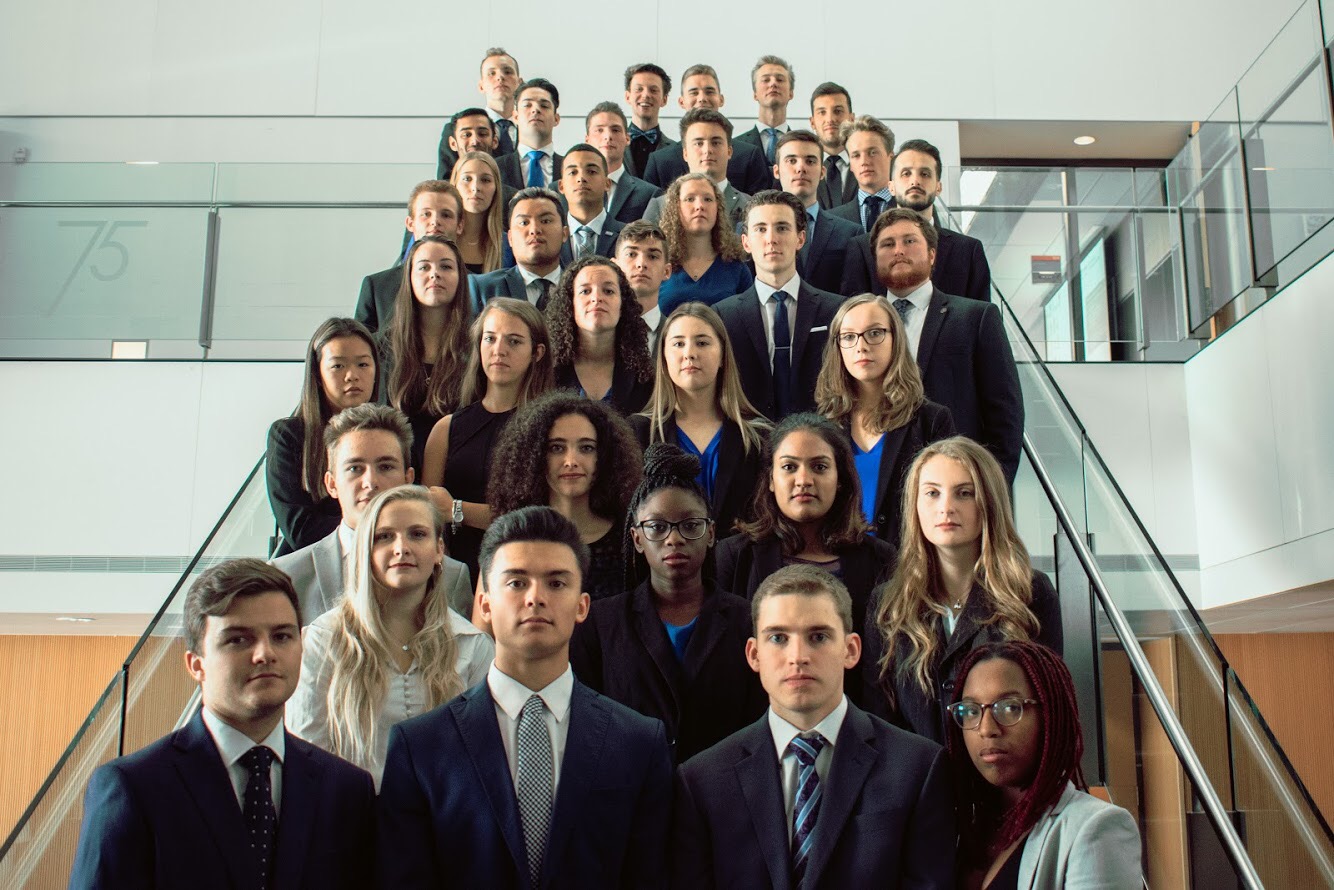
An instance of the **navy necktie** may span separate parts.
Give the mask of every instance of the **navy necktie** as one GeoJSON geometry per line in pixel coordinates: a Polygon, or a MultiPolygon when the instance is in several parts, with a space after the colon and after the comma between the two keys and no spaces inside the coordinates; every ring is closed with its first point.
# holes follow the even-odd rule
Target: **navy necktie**
{"type": "Polygon", "coordinates": [[[536,306],[539,312],[544,312],[549,301],[550,294],[552,287],[552,282],[548,279],[539,279],[537,282],[541,289],[536,306]]]}
{"type": "Polygon", "coordinates": [[[910,300],[903,298],[893,300],[893,306],[898,313],[905,324],[907,323],[907,317],[913,305],[910,300]]]}
{"type": "Polygon", "coordinates": [[[885,200],[876,195],[872,195],[864,199],[864,213],[865,211],[864,224],[865,230],[869,233],[872,229],[876,220],[882,211],[885,203],[885,200]]]}
{"type": "Polygon", "coordinates": [[[497,151],[497,155],[510,153],[516,150],[515,145],[512,139],[511,128],[513,125],[509,120],[496,120],[495,124],[498,142],[497,151]]]}
{"type": "Polygon", "coordinates": [[[545,179],[540,163],[543,153],[537,150],[533,150],[528,152],[526,156],[528,161],[526,184],[529,187],[543,187],[545,184],[545,179]]]}
{"type": "Polygon", "coordinates": [[[791,410],[791,337],[786,302],[789,295],[779,289],[773,293],[774,306],[773,339],[774,351],[772,364],[776,412],[775,421],[782,419],[791,410]]]}
{"type": "Polygon", "coordinates": [[[264,746],[255,746],[240,758],[240,763],[250,772],[244,795],[243,816],[258,870],[263,882],[260,886],[267,886],[271,873],[277,825],[277,813],[273,803],[270,769],[275,757],[272,751],[264,746]]]}
{"type": "Polygon", "coordinates": [[[818,774],[815,767],[816,760],[826,743],[825,739],[817,733],[808,738],[800,736],[794,737],[787,750],[796,757],[798,764],[797,790],[792,813],[793,825],[791,848],[793,885],[800,887],[813,841],[813,832],[819,812],[822,794],[818,774]]]}

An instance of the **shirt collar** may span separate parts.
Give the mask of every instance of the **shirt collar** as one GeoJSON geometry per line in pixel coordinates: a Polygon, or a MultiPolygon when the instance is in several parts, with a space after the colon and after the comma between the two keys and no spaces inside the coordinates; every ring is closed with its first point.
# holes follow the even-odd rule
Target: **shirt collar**
{"type": "Polygon", "coordinates": [[[585,225],[592,230],[595,234],[600,235],[605,227],[607,216],[607,212],[605,208],[602,212],[587,224],[581,223],[570,214],[567,214],[567,224],[571,238],[573,240],[576,230],[580,227],[585,225]]]}
{"type": "Polygon", "coordinates": [[[607,176],[613,183],[618,185],[621,177],[625,174],[626,170],[623,162],[622,165],[615,170],[608,173],[607,176]]]}
{"type": "MultiPolygon", "coordinates": [[[[886,202],[891,198],[891,194],[888,185],[874,194],[886,202]]],[[[871,195],[859,188],[857,194],[857,199],[859,203],[859,209],[871,195]]]]}
{"type": "MultiPolygon", "coordinates": [[[[790,126],[787,122],[774,128],[780,136],[790,131],[790,126]]],[[[762,135],[770,128],[763,125],[762,122],[757,121],[755,125],[755,130],[762,135]]]]}
{"type": "Polygon", "coordinates": [[[487,682],[493,698],[509,718],[517,721],[527,700],[534,694],[538,695],[559,724],[565,719],[570,709],[574,677],[570,667],[542,690],[531,690],[518,681],[502,672],[493,661],[488,672],[487,682]]]}
{"type": "MultiPolygon", "coordinates": [[[[776,714],[771,706],[767,714],[769,726],[780,763],[792,740],[798,735],[807,734],[776,714]]],[[[823,737],[827,745],[831,747],[836,744],[840,729],[848,710],[848,699],[844,694],[836,708],[809,732],[817,733],[823,737]]]]}
{"type": "Polygon", "coordinates": [[[349,556],[353,552],[356,531],[345,522],[340,522],[337,530],[338,540],[340,547],[340,553],[345,558],[349,556]]]}
{"type": "Polygon", "coordinates": [[[768,303],[772,298],[776,290],[781,290],[789,296],[795,304],[798,297],[801,280],[799,275],[794,271],[791,277],[780,288],[774,288],[757,278],[755,282],[756,291],[762,304],[768,303]]]}
{"type": "Polygon", "coordinates": [[[555,285],[559,285],[562,270],[559,265],[550,273],[544,276],[539,276],[520,264],[516,264],[515,268],[518,270],[522,277],[526,286],[531,284],[535,281],[541,279],[550,281],[555,285]]]}
{"type": "Polygon", "coordinates": [[[729,181],[725,178],[717,183],[716,184],[719,189],[725,196],[729,186],[729,181]]]}
{"type": "Polygon", "coordinates": [[[656,331],[662,320],[661,309],[655,305],[647,312],[642,313],[641,316],[645,322],[650,332],[656,331]]]}
{"type": "Polygon", "coordinates": [[[516,146],[516,152],[520,157],[526,159],[528,153],[535,150],[554,159],[553,143],[549,143],[543,147],[534,147],[519,142],[516,146]]]}
{"type": "MultiPolygon", "coordinates": [[[[203,720],[217,748],[225,766],[230,767],[238,761],[257,744],[243,733],[226,723],[205,706],[202,710],[203,720]]],[[[269,748],[279,763],[283,763],[285,756],[285,734],[283,721],[279,720],[273,729],[263,741],[258,744],[269,748]]]]}
{"type": "Polygon", "coordinates": [[[904,297],[900,297],[890,294],[891,302],[898,299],[907,299],[916,308],[920,309],[928,307],[934,291],[931,279],[928,277],[926,281],[904,297]]]}
{"type": "Polygon", "coordinates": [[[818,223],[821,208],[817,199],[811,205],[806,208],[808,215],[814,217],[814,220],[818,223]]]}

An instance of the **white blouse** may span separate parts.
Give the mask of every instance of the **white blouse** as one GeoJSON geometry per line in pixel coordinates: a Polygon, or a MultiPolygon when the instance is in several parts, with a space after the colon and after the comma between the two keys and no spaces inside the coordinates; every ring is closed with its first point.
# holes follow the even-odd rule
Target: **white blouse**
{"type": "MultiPolygon", "coordinates": [[[[311,743],[331,751],[331,739],[328,729],[327,697],[334,666],[328,655],[338,619],[336,608],[319,616],[303,630],[303,651],[300,681],[295,692],[286,705],[285,722],[289,731],[311,743]]],[[[390,729],[395,724],[427,711],[426,690],[420,666],[414,660],[406,672],[400,671],[396,664],[390,664],[388,689],[377,716],[376,742],[372,764],[368,766],[378,790],[384,767],[390,729]]],[[[465,690],[484,681],[494,657],[494,644],[492,638],[450,609],[450,630],[454,634],[457,647],[457,669],[465,690]]]]}

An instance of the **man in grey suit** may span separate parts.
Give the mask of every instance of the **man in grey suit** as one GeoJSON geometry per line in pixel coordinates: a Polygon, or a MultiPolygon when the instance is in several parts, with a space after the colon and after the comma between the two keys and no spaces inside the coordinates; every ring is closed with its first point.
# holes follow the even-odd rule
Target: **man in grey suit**
{"type": "Polygon", "coordinates": [[[798,272],[803,280],[821,290],[838,293],[849,242],[862,233],[856,224],[823,211],[817,199],[817,190],[825,174],[822,146],[815,134],[807,130],[792,130],[778,139],[776,171],[783,191],[795,196],[806,207],[807,225],[805,242],[798,252],[798,272]]]}
{"type": "MultiPolygon", "coordinates": [[[[725,116],[714,110],[705,108],[690,111],[681,119],[681,132],[688,172],[705,174],[722,188],[725,205],[734,226],[740,226],[744,216],[745,203],[750,196],[737,190],[728,180],[728,162],[733,152],[732,136],[733,126],[725,116]]],[[[652,199],[643,218],[655,224],[660,222],[665,195],[652,199]]]]}
{"type": "Polygon", "coordinates": [[[620,106],[613,102],[602,102],[595,106],[586,117],[586,142],[601,151],[607,162],[609,189],[606,206],[609,218],[622,223],[631,223],[642,219],[650,201],[663,191],[635,175],[629,167],[630,156],[628,149],[631,145],[626,117],[620,106]]]}
{"type": "MultiPolygon", "coordinates": [[[[330,421],[324,437],[329,463],[323,480],[330,495],[339,502],[343,520],[335,531],[316,543],[272,560],[272,564],[292,578],[300,605],[302,624],[308,623],[334,606],[344,590],[356,529],[367,504],[380,491],[413,482],[413,470],[408,462],[413,437],[407,417],[390,406],[368,403],[342,411],[330,421]]],[[[441,580],[452,606],[466,616],[471,607],[471,589],[466,566],[446,557],[441,580]]]]}
{"type": "Polygon", "coordinates": [[[560,195],[548,188],[524,188],[512,197],[509,208],[508,245],[517,264],[511,268],[503,268],[473,278],[472,310],[476,315],[492,297],[501,296],[528,301],[541,311],[560,280],[562,251],[569,236],[560,195]]]}

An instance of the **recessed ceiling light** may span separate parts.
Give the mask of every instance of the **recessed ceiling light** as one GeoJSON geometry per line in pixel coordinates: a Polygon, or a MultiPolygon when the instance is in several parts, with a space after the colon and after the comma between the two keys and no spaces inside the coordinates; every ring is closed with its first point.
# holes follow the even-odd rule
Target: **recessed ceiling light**
{"type": "Polygon", "coordinates": [[[54,620],[63,622],[82,623],[90,623],[95,621],[95,618],[84,616],[59,616],[54,620]]]}
{"type": "Polygon", "coordinates": [[[1096,137],[1088,135],[1076,136],[1073,141],[1075,145],[1085,146],[1090,145],[1096,142],[1096,137]]]}

